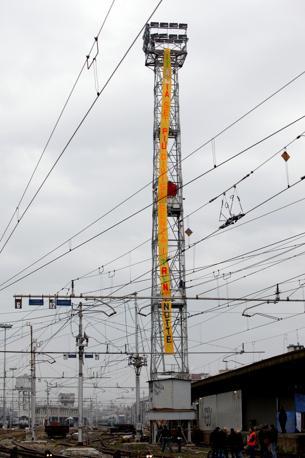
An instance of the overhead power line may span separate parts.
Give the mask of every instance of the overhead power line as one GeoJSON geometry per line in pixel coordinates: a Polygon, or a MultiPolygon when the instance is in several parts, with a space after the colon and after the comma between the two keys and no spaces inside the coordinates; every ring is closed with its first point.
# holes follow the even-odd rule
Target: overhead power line
{"type": "MultiPolygon", "coordinates": [[[[118,269],[113,269],[108,271],[104,271],[103,269],[117,260],[122,258],[131,253],[143,245],[149,242],[150,239],[145,240],[145,241],[115,258],[109,261],[103,265],[97,267],[78,277],[74,278],[74,280],[84,279],[92,277],[86,277],[94,272],[100,272],[93,276],[116,272],[120,270],[129,268],[131,266],[128,265],[118,269]]],[[[301,198],[290,203],[279,207],[275,209],[262,214],[245,222],[241,223],[237,226],[230,226],[225,230],[218,232],[210,237],[218,236],[223,234],[230,230],[234,229],[258,220],[266,216],[268,216],[274,213],[287,208],[298,203],[305,201],[305,198],[301,198]]],[[[202,267],[189,269],[189,273],[186,275],[196,272],[231,261],[235,259],[235,257],[226,260],[215,263],[202,267]]],[[[71,285],[71,280],[67,284],[56,293],[59,293],[71,285]]],[[[99,287],[98,289],[86,292],[89,293],[93,293],[101,290],[99,287]]],[[[291,238],[302,236],[303,232],[294,236],[291,238]]],[[[133,282],[129,282],[125,283],[125,287],[129,285],[133,282]]],[[[147,289],[147,288],[137,291],[141,292],[147,289]]],[[[144,272],[149,274],[149,271],[144,272]]]]}
{"type": "MultiPolygon", "coordinates": [[[[123,351],[94,351],[95,354],[100,355],[131,355],[135,352],[126,351],[122,350],[123,351]]],[[[231,354],[234,352],[230,351],[196,351],[194,352],[190,351],[189,354],[231,354]]],[[[64,355],[70,352],[56,351],[38,351],[38,350],[34,352],[37,355],[64,355]]],[[[30,351],[20,350],[6,350],[6,353],[11,354],[30,354],[30,351]]],[[[266,353],[263,351],[243,351],[242,353],[244,354],[251,353],[249,354],[256,353],[266,353]]],[[[157,354],[148,351],[144,351],[143,354],[150,355],[157,354]]],[[[241,354],[242,351],[237,351],[233,354],[241,354]]],[[[158,353],[158,355],[167,354],[162,352],[158,353]]],[[[4,350],[0,350],[0,353],[4,353],[4,350]]]]}
{"type": "MultiPolygon", "coordinates": [[[[236,304],[232,304],[229,302],[224,303],[215,308],[209,310],[211,311],[216,310],[220,312],[217,315],[206,320],[200,322],[196,322],[195,326],[200,325],[206,322],[216,318],[221,315],[228,312],[229,310],[234,309],[246,303],[243,299],[247,299],[252,296],[266,292],[270,290],[275,290],[278,284],[280,286],[295,280],[305,275],[305,272],[301,272],[303,273],[288,278],[284,280],[274,283],[267,287],[262,288],[253,292],[243,296],[242,302],[236,304]]],[[[260,298],[265,301],[267,299],[267,295],[260,298]]],[[[271,322],[266,324],[272,324],[271,322]]]]}
{"type": "Polygon", "coordinates": [[[305,231],[303,231],[299,233],[279,240],[259,247],[239,254],[211,264],[193,269],[194,272],[199,272],[203,270],[209,269],[209,268],[218,266],[225,263],[233,261],[242,259],[250,255],[252,255],[258,253],[262,250],[273,247],[280,244],[286,244],[283,242],[289,242],[296,239],[303,237],[305,235],[305,231]]]}
{"type": "MultiPolygon", "coordinates": [[[[191,347],[192,348],[201,347],[199,346],[204,345],[212,343],[232,337],[248,332],[264,327],[280,323],[279,321],[274,321],[270,322],[267,322],[260,325],[254,326],[251,328],[249,328],[229,334],[215,338],[212,339],[201,343],[195,346],[191,347]]],[[[292,318],[303,315],[304,317],[304,312],[293,314],[290,316],[282,319],[281,322],[285,320],[285,321],[292,318]]]]}
{"type": "MultiPolygon", "coordinates": [[[[288,187],[286,187],[269,197],[260,203],[255,205],[243,214],[243,217],[254,211],[265,204],[269,202],[275,198],[299,184],[305,179],[305,175],[300,178],[300,179],[296,181],[288,187]]],[[[186,251],[190,249],[208,239],[216,234],[224,228],[220,227],[215,230],[209,234],[200,239],[195,242],[194,242],[184,249],[184,251],[186,251]]],[[[239,223],[235,224],[234,224],[233,228],[239,227],[239,223]]]]}
{"type": "Polygon", "coordinates": [[[183,161],[187,159],[193,155],[206,146],[214,140],[220,136],[246,117],[264,104],[300,78],[305,75],[305,70],[304,70],[279,88],[267,97],[253,107],[244,114],[218,132],[218,133],[208,140],[204,142],[199,146],[182,159],[183,161]]]}
{"type": "MultiPolygon", "coordinates": [[[[274,255],[266,259],[261,260],[253,264],[237,270],[233,272],[230,272],[230,275],[239,272],[252,268],[257,265],[265,264],[267,260],[271,260],[275,258],[291,251],[301,247],[305,244],[303,243],[291,246],[287,248],[283,242],[289,242],[290,240],[299,238],[304,236],[304,233],[301,233],[294,236],[288,237],[282,240],[269,244],[265,246],[228,259],[214,264],[218,265],[224,262],[227,262],[231,260],[236,260],[243,257],[246,254],[255,253],[254,256],[264,254],[262,253],[256,253],[264,248],[273,246],[277,244],[283,244],[282,251],[283,249],[287,250],[279,254],[274,255]]],[[[272,263],[263,268],[260,267],[259,269],[247,275],[244,275],[225,284],[230,286],[230,284],[265,270],[279,264],[303,255],[305,254],[305,251],[300,253],[296,254],[272,263]]],[[[139,278],[143,277],[150,272],[148,270],[129,281],[121,285],[116,285],[117,289],[112,292],[112,296],[116,293],[121,290],[125,287],[139,283],[139,278]]],[[[216,277],[214,279],[198,283],[194,285],[188,287],[188,289],[199,286],[202,284],[208,283],[212,281],[216,281],[216,277]]],[[[148,290],[150,288],[146,287],[139,290],[137,290],[137,294],[143,293],[143,292],[148,290]]],[[[87,291],[83,293],[84,295],[88,294],[92,294],[99,291],[99,289],[97,290],[87,291]]],[[[212,288],[201,293],[199,295],[214,291],[218,287],[212,288]]],[[[214,265],[209,266],[204,267],[209,268],[214,265]]],[[[187,282],[194,281],[192,280],[187,280],[187,282]]],[[[146,281],[149,279],[145,279],[141,281],[146,281]]],[[[188,275],[189,275],[193,272],[190,271],[188,275]]],[[[275,251],[273,250],[269,250],[270,252],[275,251]]],[[[115,287],[112,285],[111,289],[115,287]]],[[[199,271],[203,269],[202,267],[199,271]]],[[[242,261],[239,261],[237,264],[242,261]]]]}
{"type": "Polygon", "coordinates": [[[19,217],[17,223],[13,227],[13,228],[6,239],[0,250],[0,255],[6,246],[13,235],[16,229],[22,220],[29,209],[51,174],[54,169],[68,148],[74,138],[92,110],[95,105],[97,101],[103,93],[131,50],[138,39],[141,35],[144,29],[146,24],[151,18],[157,10],[163,1],[164,0],[160,0],[157,5],[147,19],[145,23],[141,28],[115,67],[101,89],[97,94],[93,101],[83,116],[71,135],[55,161],[47,173],[39,186],[29,202],[19,217]]]}
{"type": "MultiPolygon", "coordinates": [[[[152,204],[150,203],[125,217],[103,230],[72,247],[28,273],[23,275],[15,280],[14,279],[30,268],[29,265],[0,284],[0,292],[25,278],[42,269],[70,253],[92,241],[104,234],[126,222],[138,215],[152,206],[152,204]]],[[[253,144],[228,158],[218,165],[219,167],[241,155],[260,144],[305,118],[305,115],[302,116],[289,123],[277,130],[269,134],[253,144]]],[[[184,185],[184,187],[203,177],[204,175],[216,169],[212,168],[192,179],[184,185]]],[[[261,204],[254,207],[248,211],[248,213],[252,211],[281,193],[285,191],[283,190],[278,193],[270,197],[261,204]]],[[[208,235],[195,243],[197,244],[217,233],[220,229],[218,229],[208,235]]],[[[35,265],[41,260],[47,257],[50,252],[49,252],[30,264],[31,266],[35,265]]],[[[290,189],[301,181],[304,177],[297,182],[290,186],[290,189]]],[[[56,249],[50,251],[54,252],[56,249]]]]}
{"type": "MultiPolygon", "coordinates": [[[[264,165],[279,154],[284,148],[280,148],[268,158],[263,161],[256,167],[247,174],[233,184],[224,191],[223,191],[200,206],[188,214],[184,216],[184,219],[188,219],[187,218],[216,200],[224,194],[251,176],[264,165]]],[[[108,265],[125,256],[133,251],[138,248],[142,246],[150,241],[150,239],[146,239],[145,241],[138,245],[134,248],[130,250],[110,261],[75,278],[74,280],[79,280],[85,278],[91,278],[90,275],[98,272],[93,276],[96,276],[109,273],[114,271],[114,270],[108,271],[104,273],[104,268],[108,265]]],[[[287,148],[297,140],[302,137],[305,132],[303,132],[284,146],[287,148]]],[[[115,273],[116,272],[131,267],[130,265],[115,269],[115,273]]],[[[66,240],[61,246],[68,242],[66,240]]],[[[87,226],[83,229],[85,230],[89,227],[87,226]]],[[[138,264],[137,262],[132,265],[138,264]]],[[[91,224],[88,226],[91,227],[91,224]]]]}
{"type": "Polygon", "coordinates": [[[302,115],[302,116],[293,121],[268,135],[249,146],[232,156],[224,160],[214,167],[211,168],[207,170],[201,174],[196,176],[195,177],[184,184],[183,187],[185,187],[201,178],[217,168],[219,168],[232,160],[240,156],[251,149],[257,146],[271,138],[289,127],[302,120],[305,118],[305,115],[302,115]]]}
{"type": "MultiPolygon", "coordinates": [[[[91,53],[95,45],[96,41],[99,37],[102,31],[106,21],[113,7],[115,0],[113,0],[108,10],[100,28],[96,37],[79,72],[65,101],[61,109],[59,114],[40,155],[29,178],[14,211],[11,216],[0,238],[1,243],[12,222],[14,218],[19,211],[24,198],[36,172],[53,136],[66,109],[82,74],[84,69],[86,68],[87,58],[91,53]]],[[[19,221],[17,221],[18,226],[19,221]]]]}
{"type": "MultiPolygon", "coordinates": [[[[269,197],[260,203],[254,206],[243,214],[245,216],[283,193],[300,183],[305,179],[305,175],[288,187],[283,188],[283,189],[269,197]]],[[[223,229],[219,228],[214,231],[200,239],[195,242],[184,249],[186,251],[214,236],[221,232],[223,229]]],[[[115,290],[114,293],[120,290],[129,285],[136,283],[139,279],[151,271],[149,270],[143,273],[142,273],[133,280],[126,283],[115,290]]],[[[258,270],[247,275],[249,276],[266,269],[285,261],[304,254],[303,252],[298,255],[294,255],[283,260],[278,261],[274,264],[258,270]]],[[[243,276],[238,279],[233,280],[227,284],[233,283],[246,276],[243,276]]],[[[288,249],[290,250],[285,251],[288,252],[299,247],[299,246],[288,249]]],[[[237,228],[241,225],[236,224],[231,228],[237,228]]],[[[282,254],[278,254],[271,257],[270,259],[277,257],[282,254]]],[[[145,288],[139,292],[147,290],[149,288],[145,288]]],[[[245,269],[239,269],[240,272],[245,269]]],[[[93,291],[90,291],[87,293],[91,293],[93,291]]],[[[199,286],[199,284],[193,286],[199,286]]],[[[203,292],[199,294],[204,294],[203,292]]],[[[299,245],[302,246],[303,244],[299,245]]],[[[215,288],[211,289],[214,290],[215,288]]]]}
{"type": "MultiPolygon", "coordinates": [[[[186,219],[191,216],[208,205],[216,200],[225,194],[232,189],[236,188],[240,184],[250,177],[261,168],[277,156],[284,150],[290,146],[296,141],[303,137],[305,131],[304,131],[296,137],[287,143],[286,142],[285,146],[279,149],[274,153],[270,155],[267,159],[265,159],[254,168],[246,174],[241,178],[235,182],[229,187],[209,200],[185,216],[186,219]]],[[[218,167],[214,167],[214,169],[216,168],[218,167]]]]}
{"type": "MultiPolygon", "coordinates": [[[[304,70],[260,102],[253,107],[241,116],[218,132],[218,133],[195,149],[182,159],[183,161],[187,159],[214,140],[227,131],[254,111],[301,77],[305,74],[305,70],[304,70]]],[[[108,212],[97,219],[75,234],[70,239],[78,235],[90,227],[105,216],[117,208],[149,186],[152,182],[149,182],[126,199],[122,201],[116,206],[108,212]]],[[[19,202],[0,240],[1,242],[17,211],[18,210],[22,200],[41,160],[42,156],[40,157],[38,162],[19,202]]],[[[74,84],[61,113],[60,114],[58,121],[55,125],[55,130],[65,108],[72,94],[80,76],[87,62],[87,58],[91,53],[95,45],[95,41],[94,41],[78,76],[74,84]]],[[[115,1],[113,0],[102,24],[97,35],[98,38],[109,15],[115,1]]],[[[54,133],[52,129],[51,134],[42,153],[43,155],[54,133]]],[[[57,248],[51,251],[56,251],[57,248]]],[[[61,246],[67,242],[65,241],[61,246]]],[[[158,8],[159,4],[155,7],[158,8]]]]}

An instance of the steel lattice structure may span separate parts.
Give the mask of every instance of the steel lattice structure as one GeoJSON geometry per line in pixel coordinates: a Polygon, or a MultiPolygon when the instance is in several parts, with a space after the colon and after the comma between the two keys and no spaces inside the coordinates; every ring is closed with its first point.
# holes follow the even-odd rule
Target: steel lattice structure
{"type": "Polygon", "coordinates": [[[152,247],[152,298],[160,297],[160,300],[153,300],[151,306],[151,359],[150,372],[151,380],[157,380],[166,377],[189,379],[188,359],[187,306],[185,295],[185,238],[183,212],[183,205],[180,126],[179,105],[179,93],[178,70],[183,66],[187,53],[187,25],[175,23],[159,23],[153,22],[147,25],[143,37],[144,42],[143,47],[146,56],[145,65],[154,71],[154,116],[153,139],[154,143],[153,166],[153,208],[152,247]],[[170,49],[172,73],[172,85],[168,142],[168,180],[177,186],[177,195],[167,198],[168,248],[172,305],[172,328],[175,353],[165,355],[163,347],[163,339],[158,252],[158,190],[160,139],[160,130],[162,91],[162,75],[164,51],[165,47],[170,49]]]}

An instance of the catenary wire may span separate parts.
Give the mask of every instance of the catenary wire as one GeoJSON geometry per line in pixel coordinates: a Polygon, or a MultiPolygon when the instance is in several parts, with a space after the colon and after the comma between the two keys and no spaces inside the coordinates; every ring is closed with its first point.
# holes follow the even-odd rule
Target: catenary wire
{"type": "MultiPolygon", "coordinates": [[[[288,187],[286,187],[269,197],[259,204],[256,205],[244,213],[245,216],[258,208],[266,203],[282,194],[284,192],[289,190],[293,187],[302,182],[305,177],[304,175],[303,177],[298,180],[292,184],[288,187]]],[[[219,228],[214,231],[206,236],[202,238],[185,248],[184,251],[186,251],[204,241],[208,239],[212,236],[217,234],[221,229],[219,228]]],[[[115,290],[115,292],[133,283],[133,281],[128,281],[122,286],[115,290]]],[[[134,280],[135,281],[142,277],[151,271],[152,270],[149,270],[137,276],[134,280]]],[[[236,224],[232,227],[237,228],[238,228],[240,224],[236,224]]],[[[93,292],[95,292],[98,290],[94,290],[93,292]]],[[[88,293],[92,292],[92,291],[89,291],[88,293]]]]}
{"type": "Polygon", "coordinates": [[[305,69],[286,83],[267,97],[253,107],[244,114],[231,123],[221,130],[218,133],[208,140],[204,142],[198,147],[191,152],[185,157],[181,160],[185,160],[193,155],[213,141],[231,128],[250,114],[254,112],[258,108],[268,101],[276,95],[286,88],[305,74],[305,69]]]}
{"type": "MultiPolygon", "coordinates": [[[[70,248],[64,252],[47,262],[28,273],[22,276],[16,280],[10,283],[10,280],[17,277],[21,273],[20,271],[5,281],[0,284],[2,287],[0,290],[1,291],[16,283],[49,265],[58,260],[62,258],[66,255],[85,245],[95,239],[116,227],[129,220],[151,207],[153,205],[150,203],[136,211],[118,221],[105,229],[90,237],[84,241],[79,243],[75,246],[70,248]],[[6,283],[9,283],[5,286],[6,283]]],[[[305,114],[263,138],[232,156],[221,162],[217,167],[224,165],[224,164],[246,152],[274,136],[275,135],[296,123],[305,118],[305,114]]],[[[195,177],[182,186],[184,187],[188,185],[201,178],[211,171],[215,170],[215,168],[211,168],[196,177],[195,177]]],[[[218,230],[213,233],[209,235],[209,237],[213,236],[218,230]]],[[[29,268],[27,267],[23,269],[23,272],[29,268]]],[[[32,265],[37,263],[35,261],[32,265]]],[[[290,188],[293,186],[291,184],[290,188]]],[[[298,184],[294,183],[293,185],[298,184]]]]}
{"type": "Polygon", "coordinates": [[[132,41],[115,67],[101,89],[97,94],[93,101],[83,116],[71,135],[55,161],[47,173],[27,205],[19,217],[17,222],[3,244],[0,250],[0,254],[1,254],[11,238],[20,223],[29,209],[46,182],[59,161],[66,151],[74,138],[92,110],[96,103],[107,87],[115,74],[124,61],[143,31],[147,22],[148,22],[157,10],[163,1],[164,0],[159,0],[158,4],[155,7],[145,23],[132,41]]]}
{"type": "MultiPolygon", "coordinates": [[[[87,58],[86,58],[74,82],[62,107],[54,125],[49,135],[41,153],[28,180],[15,209],[4,230],[0,238],[0,243],[1,243],[15,216],[18,211],[36,172],[43,157],[56,130],[68,104],[80,79],[81,76],[86,66],[87,58]]],[[[106,21],[116,0],[113,0],[108,10],[100,28],[98,32],[97,37],[98,38],[102,31],[106,21]]],[[[90,56],[95,43],[95,40],[89,51],[88,56],[90,56]]]]}

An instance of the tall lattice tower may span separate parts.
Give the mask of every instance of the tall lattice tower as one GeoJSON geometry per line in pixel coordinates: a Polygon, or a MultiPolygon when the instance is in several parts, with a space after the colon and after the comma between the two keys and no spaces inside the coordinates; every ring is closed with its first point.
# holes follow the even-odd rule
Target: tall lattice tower
{"type": "Polygon", "coordinates": [[[195,416],[191,404],[191,386],[189,378],[188,358],[187,309],[185,289],[185,240],[183,210],[183,190],[182,183],[178,71],[183,66],[187,53],[187,24],[152,22],[145,27],[144,38],[145,65],[154,71],[154,118],[153,139],[154,143],[153,166],[153,217],[152,240],[152,292],[151,315],[151,360],[149,389],[150,405],[148,417],[151,423],[152,439],[154,443],[157,436],[158,421],[175,422],[188,428],[188,440],[191,436],[191,422],[195,416]]]}
{"type": "Polygon", "coordinates": [[[185,239],[183,213],[183,202],[180,129],[178,71],[183,66],[187,53],[187,24],[152,22],[146,26],[143,38],[144,42],[143,47],[146,56],[145,65],[154,71],[154,119],[153,138],[154,144],[153,167],[153,217],[152,240],[152,290],[151,319],[151,380],[159,380],[165,377],[189,379],[187,324],[187,306],[185,298],[185,257],[184,253],[185,239]]]}

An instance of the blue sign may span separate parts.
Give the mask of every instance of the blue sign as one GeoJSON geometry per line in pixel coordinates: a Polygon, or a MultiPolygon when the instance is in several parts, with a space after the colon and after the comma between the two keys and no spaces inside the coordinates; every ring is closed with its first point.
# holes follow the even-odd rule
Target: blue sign
{"type": "Polygon", "coordinates": [[[72,358],[76,358],[76,353],[69,352],[71,353],[64,353],[64,359],[72,358]]]}
{"type": "Polygon", "coordinates": [[[38,298],[29,298],[29,305],[32,306],[42,306],[44,305],[44,301],[43,298],[39,299],[41,298],[36,299],[38,298]]]}
{"type": "Polygon", "coordinates": [[[57,297],[56,302],[56,306],[71,306],[72,304],[71,299],[58,299],[57,297]]]}
{"type": "Polygon", "coordinates": [[[85,358],[93,358],[93,353],[85,353],[85,358]]]}

